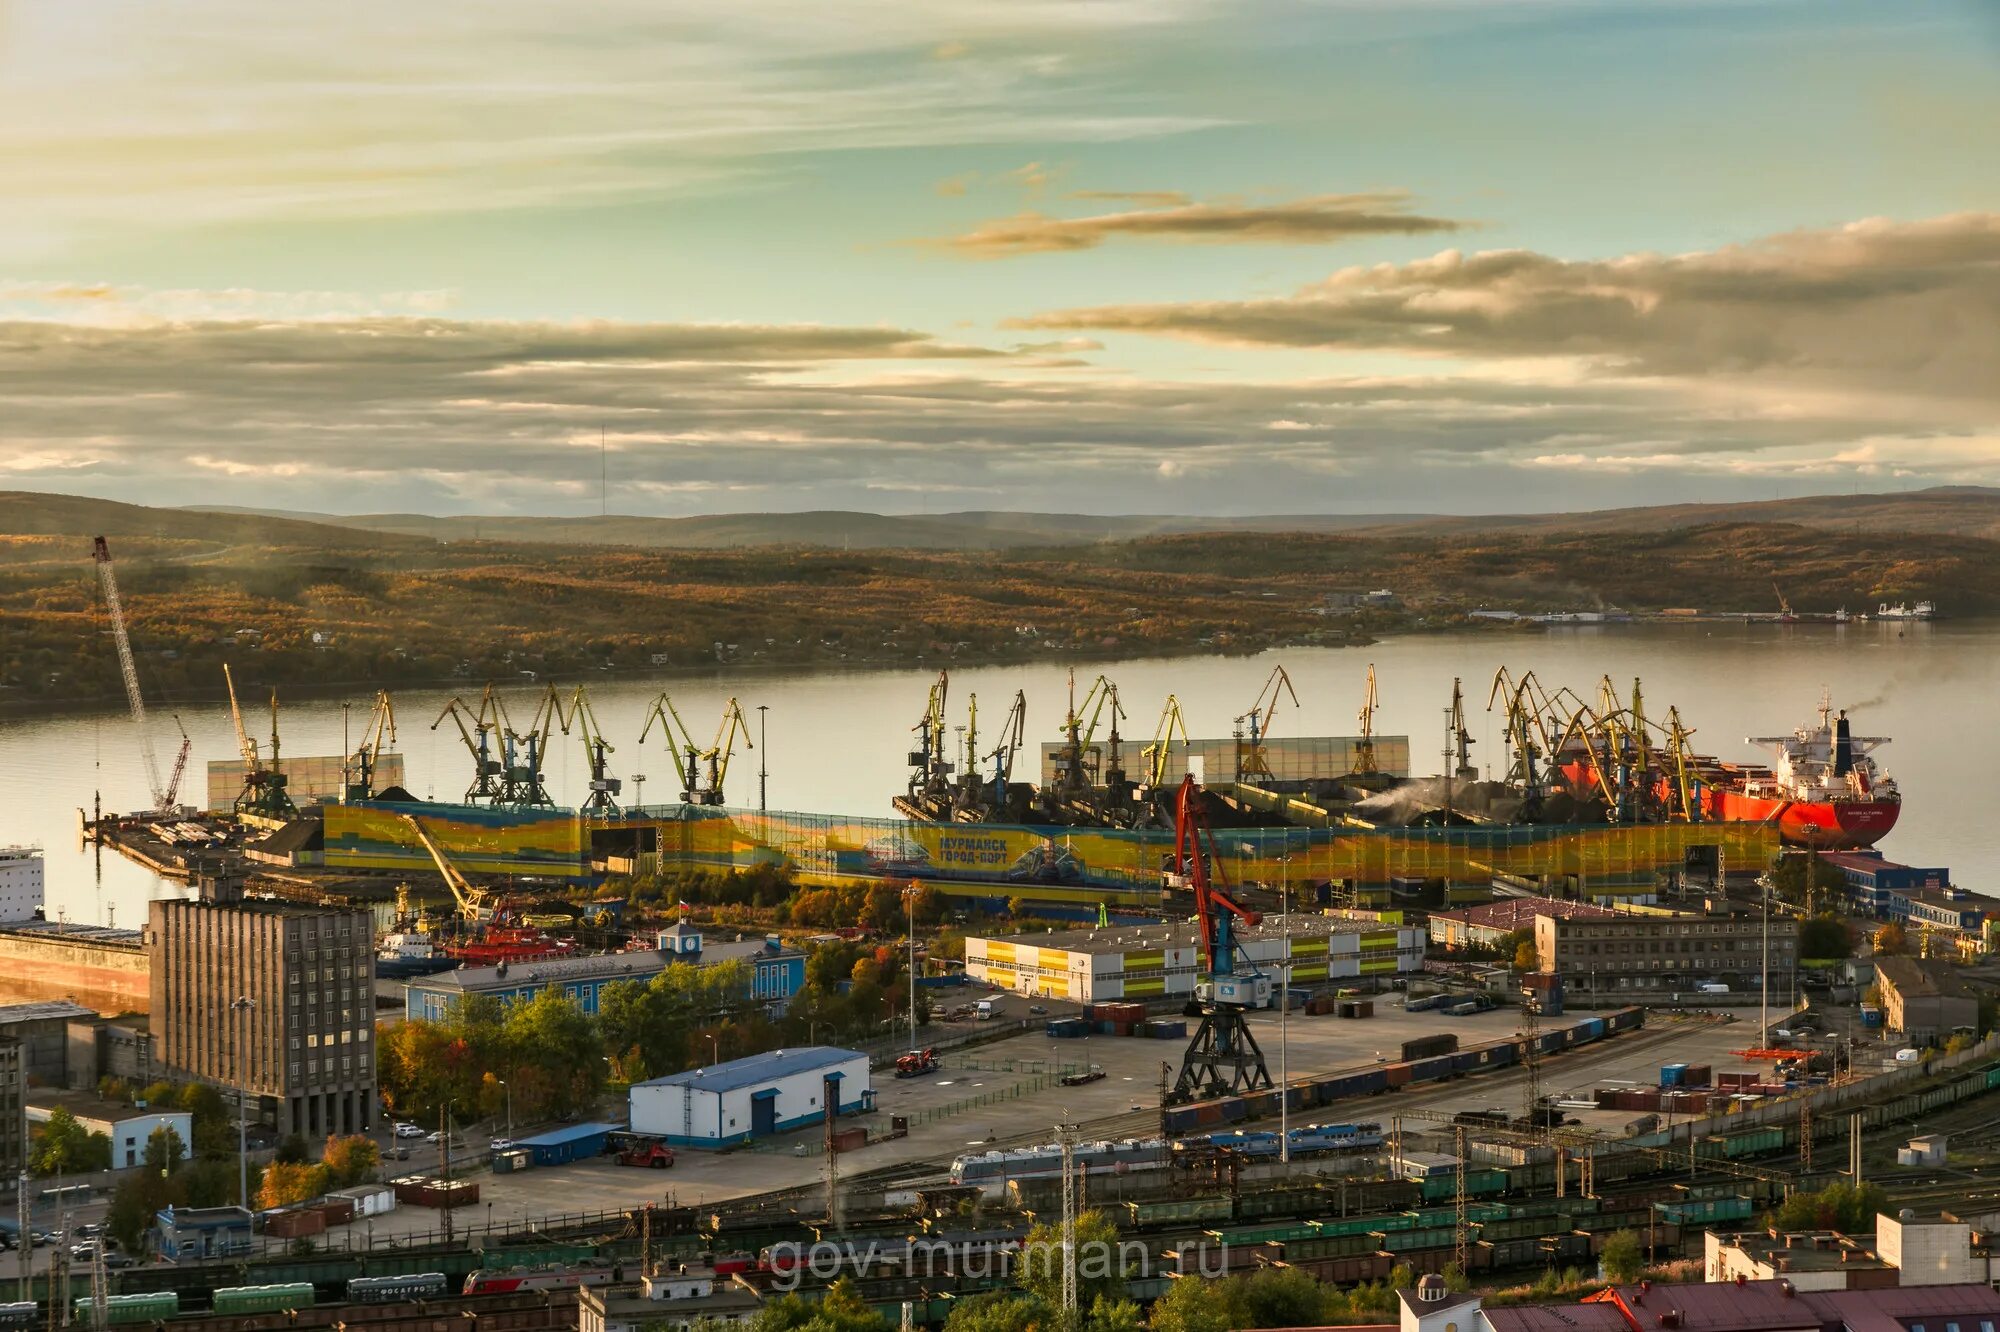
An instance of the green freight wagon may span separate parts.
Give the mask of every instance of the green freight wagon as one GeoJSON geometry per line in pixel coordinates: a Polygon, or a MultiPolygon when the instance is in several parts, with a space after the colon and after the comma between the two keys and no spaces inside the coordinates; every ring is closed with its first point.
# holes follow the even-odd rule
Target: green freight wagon
{"type": "Polygon", "coordinates": [[[1229,1198],[1202,1198],[1144,1202],[1129,1202],[1125,1204],[1132,1226],[1141,1227],[1173,1223],[1226,1221],[1230,1219],[1231,1205],[1229,1198]]]}
{"type": "Polygon", "coordinates": [[[214,1314],[223,1315],[287,1312],[312,1307],[315,1302],[315,1287],[309,1283],[286,1283],[280,1284],[221,1288],[214,1291],[211,1304],[214,1314]]]}
{"type": "MultiPolygon", "coordinates": [[[[141,1294],[113,1295],[105,1298],[105,1323],[114,1325],[158,1322],[179,1317],[180,1301],[178,1294],[171,1292],[152,1292],[141,1294]]],[[[87,1325],[93,1321],[93,1299],[87,1296],[73,1300],[73,1312],[75,1319],[87,1325]]]]}

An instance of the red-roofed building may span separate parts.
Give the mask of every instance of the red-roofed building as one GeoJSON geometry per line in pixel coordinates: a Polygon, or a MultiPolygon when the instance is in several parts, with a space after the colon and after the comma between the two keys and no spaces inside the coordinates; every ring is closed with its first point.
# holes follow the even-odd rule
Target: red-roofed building
{"type": "Polygon", "coordinates": [[[1814,1291],[1799,1290],[1789,1279],[1691,1283],[1641,1283],[1611,1286],[1576,1303],[1529,1304],[1483,1309],[1478,1295],[1447,1291],[1441,1279],[1428,1277],[1416,1290],[1401,1291],[1400,1332],[2000,1332],[2000,1294],[1984,1283],[1970,1283],[1814,1291]]]}
{"type": "Polygon", "coordinates": [[[1503,898],[1463,910],[1434,913],[1429,917],[1430,938],[1433,945],[1454,949],[1465,947],[1497,947],[1508,936],[1520,931],[1533,931],[1535,920],[1543,915],[1565,919],[1612,917],[1616,912],[1593,904],[1541,897],[1503,898]]]}

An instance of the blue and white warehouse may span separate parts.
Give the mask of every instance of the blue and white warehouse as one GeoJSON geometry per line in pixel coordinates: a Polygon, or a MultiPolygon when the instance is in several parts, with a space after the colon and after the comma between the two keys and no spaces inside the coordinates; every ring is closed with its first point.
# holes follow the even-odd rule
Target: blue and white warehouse
{"type": "Polygon", "coordinates": [[[825,1114],[824,1094],[828,1078],[836,1082],[836,1115],[850,1115],[874,1109],[868,1056],[855,1051],[815,1046],[766,1053],[634,1084],[630,1090],[630,1120],[633,1133],[661,1138],[678,1147],[717,1148],[823,1123],[825,1114]]]}

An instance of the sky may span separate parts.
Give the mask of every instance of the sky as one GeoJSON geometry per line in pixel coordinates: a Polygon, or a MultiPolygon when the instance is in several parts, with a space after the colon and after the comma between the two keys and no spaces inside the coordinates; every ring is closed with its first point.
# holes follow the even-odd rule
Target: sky
{"type": "Polygon", "coordinates": [[[338,513],[684,514],[822,509],[1198,514],[1539,511],[2000,482],[2000,4],[1992,0],[921,0],[371,0],[275,7],[261,0],[0,0],[0,488],[338,513]]]}

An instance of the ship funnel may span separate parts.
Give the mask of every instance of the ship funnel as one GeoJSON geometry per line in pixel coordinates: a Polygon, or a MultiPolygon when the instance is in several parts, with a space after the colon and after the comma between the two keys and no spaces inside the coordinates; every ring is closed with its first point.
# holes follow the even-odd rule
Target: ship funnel
{"type": "Polygon", "coordinates": [[[1843,709],[1836,718],[1833,750],[1834,776],[1843,778],[1852,770],[1853,762],[1852,745],[1849,722],[1843,709]]]}

